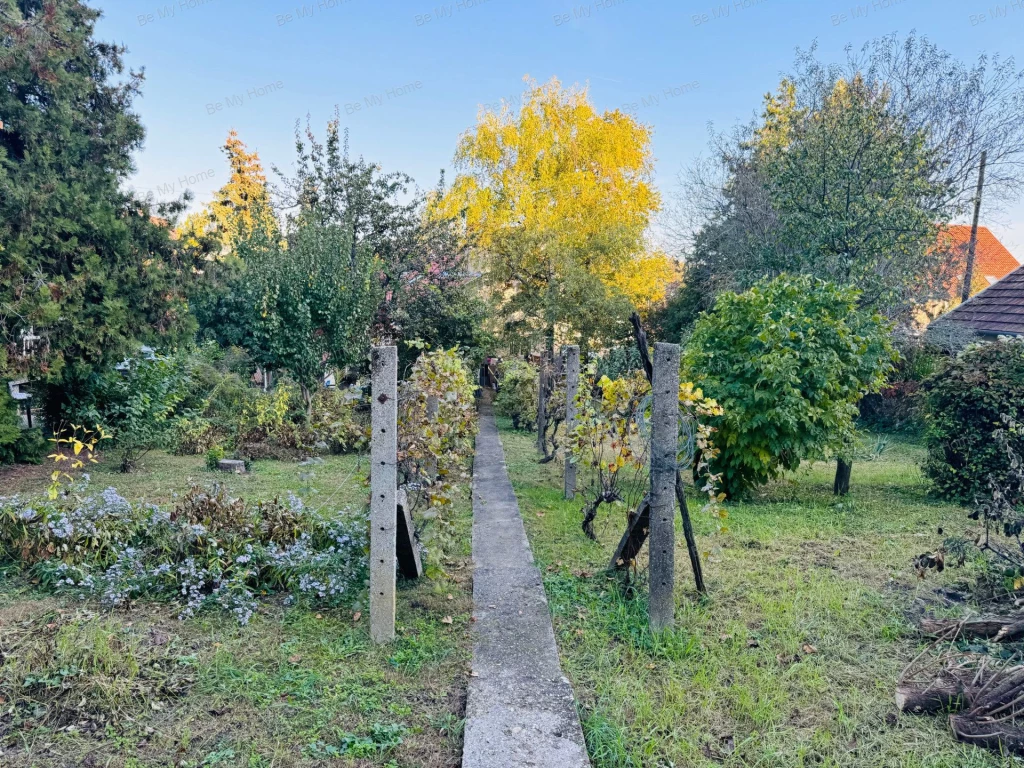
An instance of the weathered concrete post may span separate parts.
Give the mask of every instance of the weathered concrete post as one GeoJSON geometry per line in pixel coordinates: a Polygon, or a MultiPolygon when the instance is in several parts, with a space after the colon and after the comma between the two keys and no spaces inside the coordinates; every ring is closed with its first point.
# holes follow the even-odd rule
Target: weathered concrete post
{"type": "Polygon", "coordinates": [[[656,343],[654,352],[652,389],[653,393],[651,447],[650,535],[649,539],[650,569],[649,619],[652,630],[659,631],[674,625],[674,558],[675,542],[674,525],[675,503],[675,487],[679,425],[679,381],[680,347],[674,344],[656,343]]]}
{"type": "Polygon", "coordinates": [[[385,643],[395,638],[396,549],[397,537],[397,346],[373,347],[371,357],[372,381],[371,398],[371,494],[370,597],[370,630],[372,642],[385,643]]]}
{"type": "Polygon", "coordinates": [[[570,437],[576,425],[577,415],[575,402],[579,386],[580,366],[580,346],[572,345],[565,348],[564,353],[564,358],[566,378],[566,440],[564,470],[564,497],[568,500],[574,499],[577,479],[577,467],[572,455],[570,444],[570,437]]]}

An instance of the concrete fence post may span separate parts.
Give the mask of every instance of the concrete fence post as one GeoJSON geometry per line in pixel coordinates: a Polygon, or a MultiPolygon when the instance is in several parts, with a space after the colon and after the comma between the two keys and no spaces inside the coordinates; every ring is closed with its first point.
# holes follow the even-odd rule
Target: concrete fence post
{"type": "Polygon", "coordinates": [[[650,573],[649,619],[652,630],[658,631],[673,627],[674,613],[675,487],[679,426],[679,381],[680,347],[674,344],[656,343],[654,351],[652,391],[653,395],[651,440],[650,501],[650,534],[649,539],[650,573]]]}
{"type": "Polygon", "coordinates": [[[380,644],[389,642],[395,638],[395,618],[397,519],[397,416],[398,410],[397,379],[398,359],[396,346],[374,347],[371,354],[372,387],[371,392],[371,493],[370,592],[370,630],[372,642],[380,644]]]}
{"type": "Polygon", "coordinates": [[[571,444],[571,436],[577,424],[576,398],[578,393],[580,373],[580,346],[572,345],[565,348],[564,352],[566,383],[566,413],[565,422],[566,428],[564,474],[564,498],[571,501],[575,496],[577,477],[577,467],[572,455],[571,444]]]}

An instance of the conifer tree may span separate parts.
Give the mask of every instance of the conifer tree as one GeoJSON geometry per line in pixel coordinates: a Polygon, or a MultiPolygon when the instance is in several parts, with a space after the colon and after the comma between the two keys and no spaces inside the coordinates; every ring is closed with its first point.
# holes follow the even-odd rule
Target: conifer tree
{"type": "Polygon", "coordinates": [[[46,403],[51,423],[60,418],[62,407],[87,395],[89,378],[95,370],[134,353],[142,340],[167,347],[189,328],[182,288],[187,277],[177,260],[169,225],[181,204],[154,207],[122,190],[122,184],[134,170],[132,154],[143,145],[144,129],[131,107],[142,86],[143,73],[124,70],[122,46],[94,40],[93,31],[99,12],[79,0],[4,0],[0,7],[0,120],[0,337],[4,352],[0,362],[0,375],[24,371],[47,385],[46,403]]]}

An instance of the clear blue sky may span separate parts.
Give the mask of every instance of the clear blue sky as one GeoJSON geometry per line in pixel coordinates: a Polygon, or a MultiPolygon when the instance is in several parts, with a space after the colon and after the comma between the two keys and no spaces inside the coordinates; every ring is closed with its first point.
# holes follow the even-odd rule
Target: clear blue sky
{"type": "MultiPolygon", "coordinates": [[[[91,0],[104,11],[97,35],[127,45],[129,65],[146,69],[145,97],[137,104],[148,132],[145,149],[137,158],[136,189],[159,189],[158,198],[176,197],[188,176],[200,203],[228,178],[220,147],[231,127],[269,164],[292,167],[294,122],[308,114],[320,132],[338,104],[355,152],[389,169],[406,171],[423,187],[433,187],[441,168],[450,168],[457,137],[474,123],[479,105],[519,97],[523,76],[589,84],[592,100],[600,110],[637,104],[636,116],[653,127],[658,184],[667,197],[673,193],[679,169],[706,149],[709,122],[720,130],[750,118],[793,60],[794,50],[818,41],[822,57],[839,60],[845,47],[893,32],[919,31],[962,59],[974,60],[981,51],[1015,56],[1024,67],[1024,1],[1012,0],[598,0],[467,0],[441,3],[429,0],[91,0]],[[998,21],[991,16],[997,5],[1007,11],[998,21]],[[852,9],[858,5],[868,9],[858,17],[852,9]],[[692,85],[668,97],[666,90],[692,85]]],[[[1024,204],[995,220],[984,220],[1024,262],[1024,204]]]]}

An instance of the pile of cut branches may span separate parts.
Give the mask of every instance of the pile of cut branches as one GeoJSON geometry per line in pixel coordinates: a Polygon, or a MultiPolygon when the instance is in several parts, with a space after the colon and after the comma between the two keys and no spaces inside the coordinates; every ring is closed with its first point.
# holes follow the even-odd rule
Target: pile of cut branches
{"type": "Polygon", "coordinates": [[[1006,657],[976,652],[974,641],[1007,642],[1020,638],[1024,628],[1024,619],[992,617],[957,621],[929,620],[922,623],[922,632],[939,636],[916,657],[900,676],[896,691],[896,702],[900,711],[917,714],[948,712],[951,730],[959,741],[999,752],[1024,755],[1024,668],[1018,653],[1006,657]]]}

